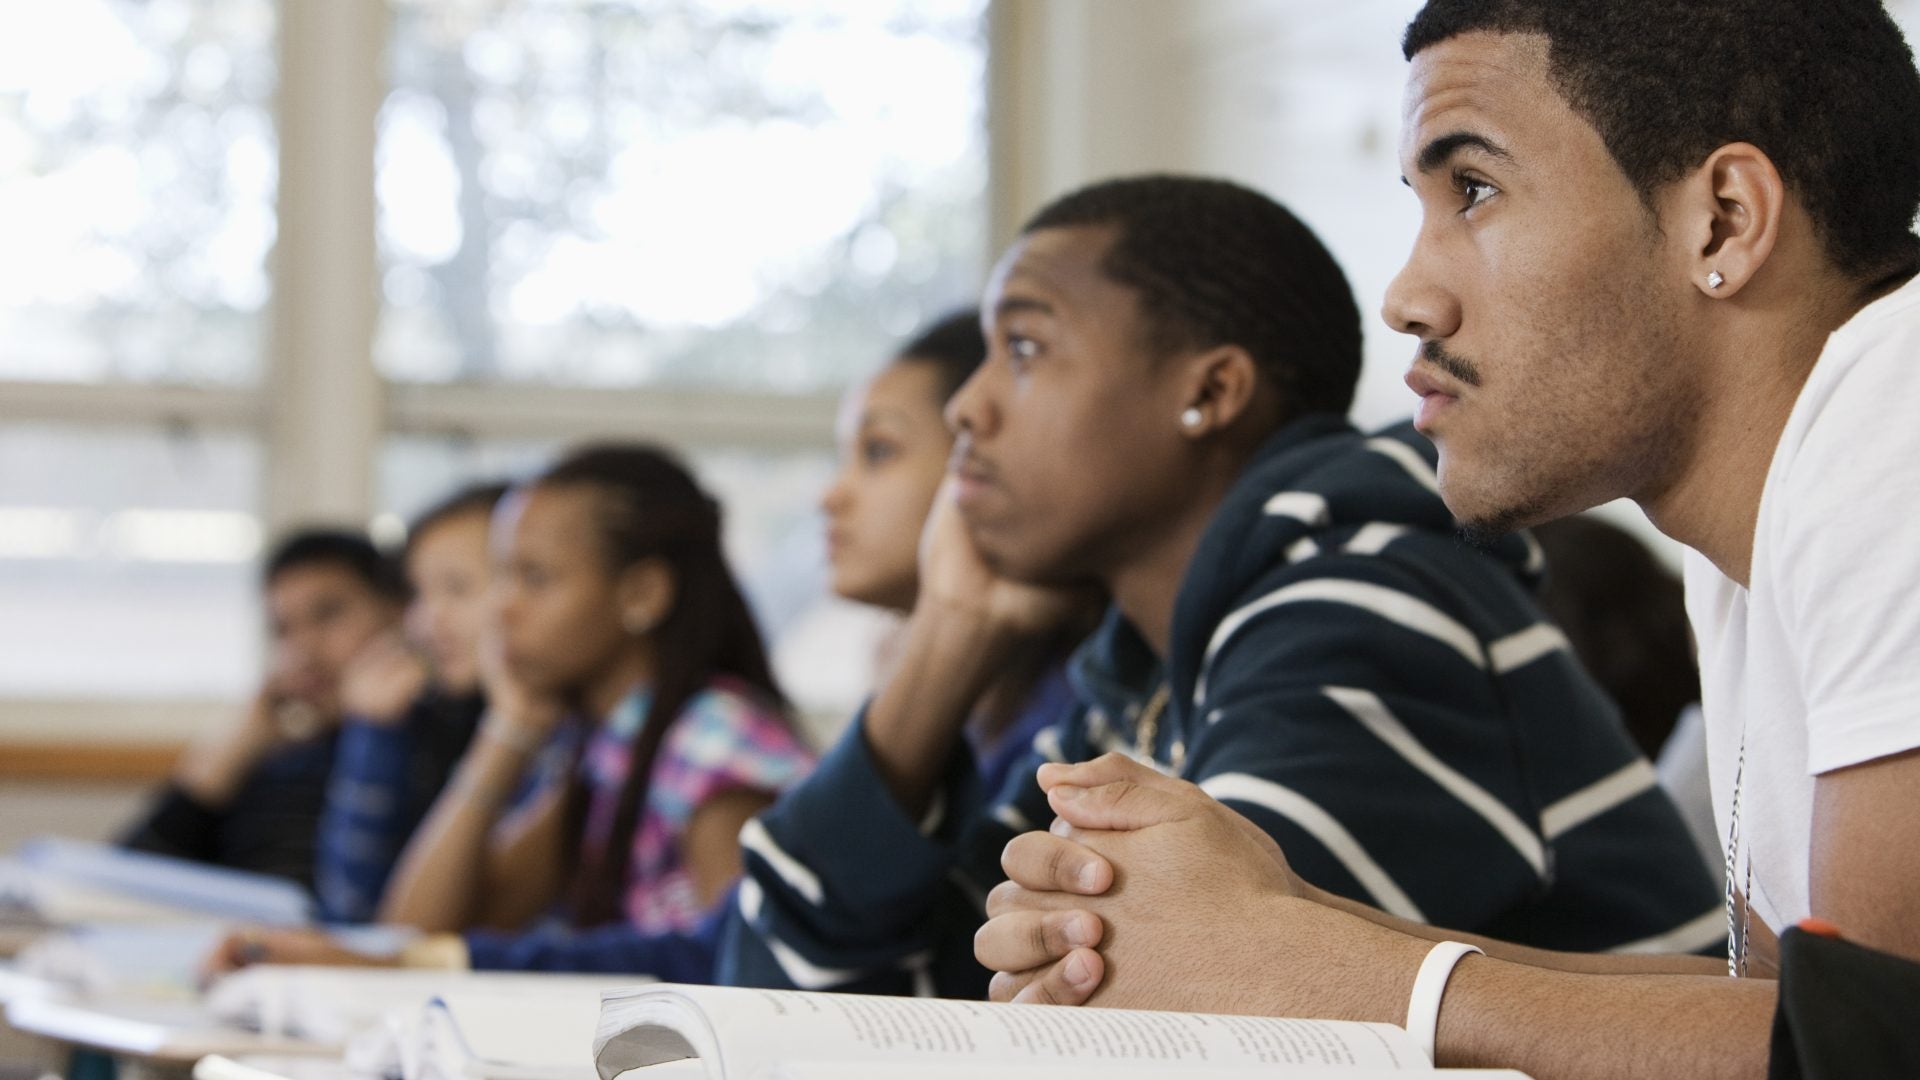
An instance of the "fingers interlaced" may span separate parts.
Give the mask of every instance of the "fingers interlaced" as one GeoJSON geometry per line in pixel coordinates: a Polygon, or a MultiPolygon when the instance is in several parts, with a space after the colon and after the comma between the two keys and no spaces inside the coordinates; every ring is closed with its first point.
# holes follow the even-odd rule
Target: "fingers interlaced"
{"type": "Polygon", "coordinates": [[[1009,880],[1035,892],[1063,892],[1096,896],[1111,887],[1114,872],[1107,860],[1084,845],[1049,832],[1030,832],[1017,837],[1007,845],[1002,854],[1002,867],[1009,880]]]}
{"type": "Polygon", "coordinates": [[[975,935],[975,956],[989,970],[1015,972],[1037,968],[1065,958],[1076,950],[1094,947],[1102,939],[1104,927],[1101,920],[1090,912],[1071,910],[1067,911],[1015,911],[996,917],[983,926],[975,935]]]}

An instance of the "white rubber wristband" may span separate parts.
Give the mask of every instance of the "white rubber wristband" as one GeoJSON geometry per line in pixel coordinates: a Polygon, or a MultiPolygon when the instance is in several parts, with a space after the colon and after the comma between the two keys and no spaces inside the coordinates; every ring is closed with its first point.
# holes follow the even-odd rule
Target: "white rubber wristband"
{"type": "Polygon", "coordinates": [[[1446,941],[1434,945],[1425,958],[1416,977],[1408,1006],[1406,1028],[1425,1052],[1430,1062],[1434,1060],[1438,1019],[1445,988],[1455,967],[1468,954],[1483,954],[1483,950],[1471,944],[1453,941],[1446,941]]]}

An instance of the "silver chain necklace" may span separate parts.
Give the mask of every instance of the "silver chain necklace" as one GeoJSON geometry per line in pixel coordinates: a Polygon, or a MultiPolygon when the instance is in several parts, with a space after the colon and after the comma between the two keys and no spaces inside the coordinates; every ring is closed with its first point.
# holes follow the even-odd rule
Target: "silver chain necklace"
{"type": "Polygon", "coordinates": [[[1745,733],[1744,723],[1733,786],[1726,854],[1726,875],[1725,900],[1728,928],[1728,964],[1730,977],[1744,977],[1747,972],[1753,898],[1752,889],[1752,857],[1749,849],[1745,864],[1744,884],[1741,889],[1740,902],[1736,904],[1735,883],[1739,852],[1741,799],[1744,775],[1745,733]]]}

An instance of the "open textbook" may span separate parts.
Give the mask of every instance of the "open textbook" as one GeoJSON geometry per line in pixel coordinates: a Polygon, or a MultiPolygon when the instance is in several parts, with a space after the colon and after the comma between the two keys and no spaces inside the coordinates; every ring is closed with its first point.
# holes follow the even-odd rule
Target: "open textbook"
{"type": "MultiPolygon", "coordinates": [[[[979,1002],[658,984],[607,992],[602,1003],[593,1056],[600,1080],[641,1069],[628,1080],[650,1080],[650,1071],[672,1063],[678,1077],[694,1059],[706,1080],[817,1080],[891,1077],[1093,1080],[1202,1075],[1223,1080],[1284,1077],[1368,1078],[1404,1071],[1434,1071],[1412,1037],[1395,1025],[1257,1017],[993,1004],[979,1002]]],[[[1515,1072],[1453,1071],[1449,1076],[1519,1077],[1515,1072]]]]}

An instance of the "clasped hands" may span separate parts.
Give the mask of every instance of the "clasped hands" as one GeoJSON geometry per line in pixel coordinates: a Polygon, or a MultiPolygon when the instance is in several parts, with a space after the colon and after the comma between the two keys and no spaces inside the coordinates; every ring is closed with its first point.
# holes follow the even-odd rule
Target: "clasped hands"
{"type": "Polygon", "coordinates": [[[975,936],[976,957],[995,973],[989,992],[994,1001],[1234,1013],[1270,1013],[1302,1007],[1337,956],[1338,940],[1358,921],[1319,902],[1323,895],[1294,875],[1278,846],[1265,832],[1191,783],[1167,777],[1121,754],[1110,754],[1086,763],[1042,765],[1038,778],[1057,817],[1049,831],[1025,833],[1008,844],[1001,861],[1008,878],[989,894],[988,921],[975,936]]]}

